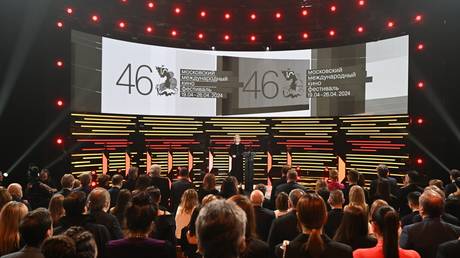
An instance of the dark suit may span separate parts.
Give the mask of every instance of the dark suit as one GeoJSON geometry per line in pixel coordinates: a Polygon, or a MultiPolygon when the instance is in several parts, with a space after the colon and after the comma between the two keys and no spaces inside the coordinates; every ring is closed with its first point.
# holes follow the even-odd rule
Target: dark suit
{"type": "Polygon", "coordinates": [[[117,219],[114,215],[101,211],[92,211],[89,216],[93,219],[94,223],[99,224],[105,226],[108,230],[110,234],[111,238],[111,240],[115,240],[123,238],[123,234],[119,223],[117,219]]]}
{"type": "Polygon", "coordinates": [[[439,245],[445,242],[456,239],[460,236],[460,227],[455,226],[441,221],[441,218],[426,218],[421,222],[407,226],[403,228],[399,241],[401,248],[415,250],[420,254],[422,258],[430,258],[435,257],[439,245]]]}
{"type": "Polygon", "coordinates": [[[460,252],[460,240],[453,240],[439,245],[437,253],[436,258],[456,258],[459,256],[460,252]]]}
{"type": "Polygon", "coordinates": [[[258,206],[254,206],[255,217],[256,225],[256,231],[260,239],[264,241],[267,241],[268,236],[270,229],[272,223],[275,218],[275,216],[274,212],[268,209],[258,206]]]}
{"type": "Polygon", "coordinates": [[[235,176],[240,184],[243,183],[243,170],[244,172],[243,163],[243,154],[245,150],[245,148],[243,144],[232,144],[230,147],[229,151],[229,155],[232,156],[232,168],[230,174],[233,176],[235,176]]]}
{"type": "Polygon", "coordinates": [[[408,202],[407,197],[409,193],[414,192],[418,192],[422,193],[424,189],[415,184],[410,184],[406,186],[401,188],[399,197],[400,207],[399,212],[400,210],[400,217],[402,217],[406,215],[411,213],[411,210],[409,206],[408,207],[408,202]]]}
{"type": "Polygon", "coordinates": [[[456,187],[455,183],[450,183],[445,186],[445,190],[446,196],[448,196],[453,193],[457,191],[457,187],[456,187]]]}
{"type": "Polygon", "coordinates": [[[454,216],[458,219],[460,219],[460,197],[458,196],[451,195],[447,198],[445,208],[446,213],[448,213],[454,216]]]}
{"type": "Polygon", "coordinates": [[[343,210],[341,209],[331,209],[328,213],[328,217],[327,222],[324,227],[324,231],[327,236],[331,238],[333,238],[335,235],[336,231],[341,223],[343,215],[343,210]]]}
{"type": "Polygon", "coordinates": [[[271,204],[271,208],[273,208],[275,207],[276,195],[277,187],[280,185],[287,183],[286,175],[280,178],[280,179],[275,181],[272,185],[271,195],[270,198],[271,204]]]}
{"type": "Polygon", "coordinates": [[[295,211],[290,211],[285,215],[274,220],[271,226],[269,234],[267,241],[270,247],[272,253],[275,251],[275,247],[280,244],[285,240],[291,241],[301,233],[298,227],[297,220],[297,216],[295,211]]]}
{"type": "Polygon", "coordinates": [[[118,195],[119,195],[121,189],[117,187],[111,187],[108,191],[110,195],[111,200],[110,203],[110,207],[114,207],[116,204],[118,199],[118,195]]]}
{"type": "MultiPolygon", "coordinates": [[[[419,216],[419,211],[415,211],[401,218],[401,227],[406,227],[404,226],[410,225],[414,223],[414,218],[417,216],[419,216]]],[[[421,222],[421,218],[420,216],[420,220],[421,222]]]]}
{"type": "Polygon", "coordinates": [[[183,194],[186,190],[194,188],[193,187],[193,185],[189,180],[185,179],[179,179],[173,183],[171,189],[171,199],[172,209],[174,213],[177,209],[180,203],[181,198],[183,194]]]}
{"type": "Polygon", "coordinates": [[[156,187],[160,190],[161,194],[161,198],[160,205],[164,207],[170,207],[169,204],[169,200],[171,196],[171,192],[170,183],[169,179],[165,177],[151,177],[151,185],[156,187]]]}
{"type": "Polygon", "coordinates": [[[382,178],[376,179],[371,181],[370,185],[370,189],[369,194],[371,198],[375,196],[377,188],[378,180],[388,180],[389,182],[391,194],[392,194],[395,196],[399,196],[399,186],[397,185],[397,181],[396,179],[391,177],[386,177],[388,178],[382,178]]]}
{"type": "Polygon", "coordinates": [[[128,257],[137,258],[176,258],[176,252],[175,247],[166,241],[149,238],[144,239],[142,238],[127,238],[108,242],[107,248],[107,257],[114,258],[124,258],[128,257]]]}
{"type": "MultiPolygon", "coordinates": [[[[441,220],[445,222],[459,227],[460,223],[458,219],[452,215],[448,213],[443,213],[441,216],[441,220]]],[[[420,214],[416,214],[413,219],[413,223],[421,222],[422,220],[422,218],[420,214]]]]}
{"type": "MultiPolygon", "coordinates": [[[[352,252],[352,248],[349,246],[332,240],[323,234],[322,238],[324,243],[324,249],[321,255],[321,258],[353,258],[352,252]]],[[[310,257],[308,253],[305,252],[304,247],[308,240],[310,236],[303,234],[301,234],[291,241],[287,247],[285,258],[297,258],[310,257]]],[[[278,251],[277,247],[277,257],[283,257],[282,250],[278,251]]]]}
{"type": "Polygon", "coordinates": [[[306,191],[306,188],[296,182],[287,182],[289,183],[285,183],[278,186],[276,190],[276,195],[277,195],[282,192],[289,194],[292,190],[296,189],[300,189],[304,191],[306,191]]]}
{"type": "Polygon", "coordinates": [[[262,241],[258,239],[249,239],[246,244],[246,248],[244,252],[239,256],[242,258],[266,258],[270,257],[270,251],[269,247],[266,242],[262,241]]]}
{"type": "Polygon", "coordinates": [[[72,191],[73,190],[66,188],[61,189],[58,193],[57,191],[57,194],[60,194],[64,196],[65,197],[71,193],[72,191]]]}
{"type": "Polygon", "coordinates": [[[20,250],[16,252],[1,256],[1,258],[44,258],[43,254],[41,252],[40,248],[28,246],[26,246],[20,250]]]}

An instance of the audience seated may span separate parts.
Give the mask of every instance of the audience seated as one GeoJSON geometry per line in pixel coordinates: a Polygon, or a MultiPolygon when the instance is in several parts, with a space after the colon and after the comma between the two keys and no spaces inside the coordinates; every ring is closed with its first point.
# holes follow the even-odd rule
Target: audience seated
{"type": "Polygon", "coordinates": [[[367,213],[361,208],[357,206],[349,206],[344,209],[343,217],[341,222],[333,239],[336,241],[349,245],[354,250],[361,248],[367,248],[374,247],[377,243],[377,239],[369,235],[368,224],[368,220],[367,213]]]}
{"type": "Polygon", "coordinates": [[[330,208],[327,203],[328,199],[329,199],[330,193],[328,187],[327,181],[323,178],[316,180],[315,191],[316,193],[321,196],[326,203],[327,205],[328,211],[330,208]]]}
{"type": "Polygon", "coordinates": [[[245,249],[245,233],[247,220],[245,212],[235,204],[232,202],[227,202],[223,200],[215,200],[202,207],[198,216],[196,224],[196,233],[198,241],[198,250],[203,256],[203,258],[238,258],[245,249]]]}
{"type": "Polygon", "coordinates": [[[209,194],[217,195],[219,192],[216,188],[216,178],[214,174],[210,173],[206,173],[203,179],[202,185],[198,191],[199,201],[201,202],[203,198],[209,194]]]}
{"type": "Polygon", "coordinates": [[[75,258],[96,258],[101,250],[98,250],[98,248],[94,238],[92,234],[81,227],[70,227],[64,234],[74,241],[76,253],[75,254],[75,258]]]}
{"type": "MultiPolygon", "coordinates": [[[[264,198],[263,202],[262,207],[267,208],[273,210],[274,208],[271,204],[270,199],[266,198],[267,188],[268,187],[264,184],[259,184],[255,185],[253,190],[258,190],[262,192],[264,197],[264,198]]],[[[249,193],[250,191],[251,190],[246,191],[249,193]]],[[[276,198],[275,201],[276,203],[276,198]]]]}
{"type": "Polygon", "coordinates": [[[118,196],[117,201],[115,206],[110,209],[110,214],[114,215],[117,219],[119,223],[119,224],[123,230],[126,230],[126,212],[127,208],[131,205],[131,201],[132,195],[130,191],[126,189],[121,189],[118,196]]]}
{"type": "Polygon", "coordinates": [[[110,183],[111,177],[109,175],[105,174],[101,174],[97,176],[97,186],[103,188],[107,190],[110,188],[110,183]]]}
{"type": "Polygon", "coordinates": [[[377,182],[376,191],[373,197],[372,196],[372,201],[379,199],[384,200],[391,206],[396,210],[399,210],[399,202],[398,198],[391,193],[390,181],[385,179],[378,179],[377,182]]]}
{"type": "Polygon", "coordinates": [[[81,184],[81,186],[74,190],[76,191],[80,191],[85,193],[87,197],[91,191],[91,180],[92,182],[91,174],[89,173],[84,173],[79,176],[79,180],[81,184]]]}
{"type": "Polygon", "coordinates": [[[88,198],[88,208],[89,214],[92,219],[94,223],[102,225],[106,227],[110,234],[111,240],[119,239],[123,238],[123,234],[119,223],[116,217],[108,213],[110,206],[110,195],[106,188],[98,187],[92,190],[88,198]]]}
{"type": "Polygon", "coordinates": [[[268,236],[270,229],[272,223],[275,218],[275,214],[272,210],[262,207],[264,199],[263,193],[259,190],[253,190],[250,196],[250,200],[253,206],[255,218],[255,223],[256,227],[255,229],[257,233],[258,238],[264,241],[267,241],[268,236]]]}
{"type": "MultiPolygon", "coordinates": [[[[441,215],[441,220],[445,222],[453,225],[460,226],[460,221],[454,216],[450,214],[445,212],[445,209],[444,209],[441,215]]],[[[425,192],[427,190],[432,190],[436,192],[445,200],[445,195],[444,191],[443,191],[436,186],[428,186],[425,188],[425,192]]],[[[419,222],[421,222],[423,219],[421,215],[420,214],[416,214],[418,215],[415,215],[413,221],[414,223],[419,222]]]]}
{"type": "Polygon", "coordinates": [[[277,190],[277,188],[279,185],[287,183],[287,172],[292,168],[288,165],[284,165],[281,169],[281,176],[278,180],[274,180],[272,183],[272,188],[270,198],[271,203],[271,207],[273,207],[275,206],[275,202],[277,195],[276,196],[277,190]]]}
{"type": "Polygon", "coordinates": [[[25,199],[23,197],[23,192],[22,187],[20,184],[16,183],[13,183],[9,185],[7,189],[11,196],[13,201],[20,202],[24,204],[28,207],[29,211],[31,208],[29,202],[25,199]]]}
{"type": "Polygon", "coordinates": [[[86,210],[86,196],[84,192],[80,191],[74,191],[66,197],[65,196],[63,205],[66,213],[65,216],[60,219],[58,224],[54,231],[55,235],[61,234],[71,227],[76,226],[82,227],[92,233],[95,239],[98,249],[98,257],[103,258],[104,256],[104,248],[106,244],[110,239],[110,234],[106,227],[99,224],[95,224],[91,217],[85,214],[86,210]]]}
{"type": "Polygon", "coordinates": [[[297,203],[301,196],[302,196],[306,193],[300,189],[295,189],[290,192],[289,197],[289,205],[290,211],[285,215],[281,217],[274,220],[271,226],[268,237],[267,241],[270,247],[270,250],[274,255],[275,247],[280,244],[285,240],[289,241],[295,238],[300,232],[298,227],[297,212],[297,203]]]}
{"type": "Polygon", "coordinates": [[[110,197],[110,206],[111,208],[115,206],[117,202],[119,194],[123,186],[123,176],[117,174],[112,177],[112,185],[108,190],[110,197]]]}
{"type": "Polygon", "coordinates": [[[44,241],[41,247],[41,251],[44,257],[45,258],[75,258],[77,253],[75,243],[71,238],[65,235],[56,235],[58,236],[53,236],[49,238],[44,241]]]}
{"type": "Polygon", "coordinates": [[[273,212],[275,213],[275,217],[278,218],[287,214],[289,210],[288,211],[289,205],[289,195],[283,192],[277,195],[275,202],[275,209],[277,209],[273,212]]]}
{"type": "Polygon", "coordinates": [[[126,211],[126,217],[128,232],[127,236],[123,239],[110,241],[107,246],[107,257],[114,258],[124,258],[128,257],[143,258],[169,258],[176,257],[175,248],[167,241],[150,238],[148,237],[153,228],[153,223],[157,216],[157,212],[155,208],[151,203],[152,202],[149,195],[143,191],[133,197],[132,204],[126,211]]]}
{"type": "Polygon", "coordinates": [[[169,206],[169,201],[171,194],[171,183],[169,179],[169,178],[161,176],[161,166],[157,164],[153,164],[150,170],[150,174],[151,186],[154,186],[160,190],[161,194],[161,199],[159,205],[168,209],[169,209],[170,205],[169,206]]]}
{"type": "Polygon", "coordinates": [[[2,209],[5,204],[13,200],[11,195],[6,188],[2,187],[0,187],[0,210],[2,209]]]}
{"type": "Polygon", "coordinates": [[[324,232],[328,237],[333,238],[335,235],[336,231],[339,227],[341,223],[343,215],[343,209],[344,197],[342,191],[338,190],[335,190],[330,193],[328,200],[329,205],[331,208],[328,212],[327,221],[324,227],[324,232]]]}
{"type": "Polygon", "coordinates": [[[365,258],[369,257],[376,258],[392,258],[396,257],[403,258],[419,258],[420,256],[416,251],[410,250],[405,250],[399,247],[398,244],[399,218],[397,212],[390,206],[382,206],[375,211],[372,216],[372,223],[373,231],[379,241],[376,246],[372,248],[358,249],[353,252],[353,258],[365,258]]]}
{"type": "Polygon", "coordinates": [[[61,179],[61,190],[57,193],[60,194],[64,197],[65,197],[72,192],[75,179],[73,175],[71,174],[64,174],[61,179]]]}
{"type": "Polygon", "coordinates": [[[412,210],[409,206],[408,201],[408,197],[409,193],[416,192],[422,193],[424,189],[420,187],[417,183],[419,179],[418,178],[418,173],[415,171],[410,171],[405,175],[404,182],[405,186],[400,189],[399,201],[400,205],[399,212],[400,217],[402,218],[412,212],[412,210]]]}
{"type": "Polygon", "coordinates": [[[143,175],[139,175],[136,181],[135,188],[133,192],[137,192],[135,193],[145,191],[150,185],[151,184],[151,180],[149,176],[145,174],[141,174],[143,175]]]}
{"type": "Polygon", "coordinates": [[[424,258],[436,257],[437,247],[442,243],[456,239],[460,236],[460,227],[459,227],[443,222],[440,217],[443,211],[445,201],[442,195],[435,191],[427,188],[420,197],[420,213],[424,221],[410,225],[403,228],[400,238],[400,244],[402,248],[407,249],[415,250],[424,258]]]}
{"type": "Polygon", "coordinates": [[[0,212],[0,256],[12,253],[18,251],[22,247],[20,241],[19,226],[22,219],[27,215],[28,211],[28,207],[21,202],[11,201],[4,205],[4,206],[0,212]]]}
{"type": "Polygon", "coordinates": [[[445,186],[445,192],[446,196],[448,196],[453,193],[457,191],[457,186],[456,188],[455,180],[460,177],[460,170],[456,169],[452,169],[451,171],[450,169],[450,183],[445,186]]]}
{"type": "Polygon", "coordinates": [[[307,193],[301,197],[297,204],[297,215],[299,223],[301,227],[301,233],[291,241],[282,245],[282,249],[277,249],[276,253],[277,257],[290,258],[306,257],[325,258],[330,258],[352,257],[352,250],[349,246],[334,241],[325,235],[322,234],[322,229],[326,221],[327,213],[325,202],[317,193],[307,193]]]}
{"type": "Polygon", "coordinates": [[[154,186],[151,186],[146,189],[146,192],[150,197],[153,205],[157,211],[157,218],[155,222],[155,230],[151,232],[150,237],[156,239],[168,241],[175,247],[176,242],[176,238],[175,231],[176,227],[175,222],[175,217],[164,207],[160,206],[161,197],[161,193],[160,189],[159,189],[154,186]]]}
{"type": "Polygon", "coordinates": [[[65,197],[61,194],[58,193],[54,195],[53,196],[50,201],[48,208],[49,212],[50,212],[53,224],[54,225],[58,225],[59,220],[65,215],[65,212],[63,204],[64,198],[65,197]]]}
{"type": "Polygon", "coordinates": [[[52,236],[52,220],[50,214],[46,209],[42,208],[37,209],[28,213],[22,220],[19,226],[19,230],[21,241],[24,245],[22,249],[16,252],[3,256],[1,258],[43,258],[44,256],[41,252],[40,247],[43,241],[48,237],[52,236]]]}
{"type": "Polygon", "coordinates": [[[183,194],[175,216],[176,229],[175,234],[177,239],[181,239],[181,230],[189,224],[191,216],[193,211],[198,205],[198,195],[195,189],[187,189],[183,194]]]}
{"type": "Polygon", "coordinates": [[[416,192],[412,192],[408,194],[406,198],[407,198],[408,205],[409,209],[410,207],[411,213],[408,214],[401,218],[401,226],[404,227],[406,226],[414,223],[414,217],[418,215],[419,215],[419,200],[421,193],[417,191],[416,192]]]}
{"type": "Polygon", "coordinates": [[[371,181],[370,186],[370,190],[369,194],[372,199],[375,194],[376,194],[377,188],[377,184],[379,180],[388,180],[390,187],[390,193],[394,195],[395,196],[399,196],[399,188],[397,185],[397,180],[394,178],[389,176],[389,170],[387,166],[382,164],[378,165],[376,169],[378,178],[374,180],[371,181]]]}
{"type": "Polygon", "coordinates": [[[173,213],[176,213],[176,211],[181,201],[181,198],[183,194],[186,190],[194,188],[193,187],[193,185],[189,177],[189,172],[187,168],[181,168],[178,173],[178,177],[176,181],[172,184],[171,189],[171,204],[173,213]]]}
{"type": "MultiPolygon", "coordinates": [[[[242,258],[266,258],[270,256],[270,252],[269,247],[265,240],[263,241],[258,237],[259,233],[256,233],[257,226],[256,223],[258,218],[256,212],[255,214],[254,198],[259,198],[261,196],[256,196],[250,200],[246,197],[242,195],[235,195],[228,199],[229,202],[234,202],[245,212],[247,220],[245,232],[245,248],[242,252],[240,256],[242,258]]],[[[251,196],[252,198],[255,192],[255,195],[259,195],[260,190],[255,190],[251,196]]],[[[260,200],[257,200],[259,204],[260,204],[260,200]]]]}
{"type": "Polygon", "coordinates": [[[201,256],[198,252],[197,240],[196,235],[196,228],[195,226],[198,215],[201,208],[201,206],[197,206],[193,211],[188,225],[182,229],[181,234],[181,238],[179,242],[180,245],[183,253],[185,257],[190,258],[201,258],[201,256]]]}
{"type": "Polygon", "coordinates": [[[219,193],[220,196],[226,199],[227,199],[234,195],[238,194],[238,182],[235,176],[227,176],[223,181],[221,185],[221,189],[219,193]]]}
{"type": "Polygon", "coordinates": [[[300,189],[304,191],[305,193],[306,189],[303,186],[297,183],[298,178],[298,174],[296,170],[294,169],[290,169],[287,174],[287,182],[278,186],[277,185],[276,192],[277,190],[276,195],[280,193],[281,192],[285,192],[283,193],[289,194],[292,190],[296,189],[300,189]]]}

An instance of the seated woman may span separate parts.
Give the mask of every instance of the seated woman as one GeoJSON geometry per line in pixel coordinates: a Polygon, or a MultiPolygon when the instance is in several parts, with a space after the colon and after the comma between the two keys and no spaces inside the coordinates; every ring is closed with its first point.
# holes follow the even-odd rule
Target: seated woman
{"type": "Polygon", "coordinates": [[[216,188],[216,178],[214,174],[212,173],[207,173],[204,177],[203,182],[201,187],[198,191],[199,201],[201,202],[203,198],[209,194],[217,195],[219,192],[216,188]]]}
{"type": "Polygon", "coordinates": [[[377,244],[377,240],[373,237],[369,236],[368,223],[367,218],[367,214],[360,207],[356,206],[350,206],[345,208],[341,223],[334,237],[334,240],[348,245],[354,250],[361,248],[368,248],[373,247],[377,244]]]}
{"type": "Polygon", "coordinates": [[[153,227],[153,223],[157,216],[157,212],[155,208],[151,203],[151,199],[148,194],[144,192],[141,192],[133,197],[132,204],[126,211],[126,220],[128,231],[127,235],[125,239],[110,241],[107,246],[106,257],[117,258],[135,257],[138,258],[175,258],[176,256],[175,248],[168,241],[154,239],[148,237],[151,232],[153,227]]]}
{"type": "Polygon", "coordinates": [[[416,251],[401,249],[398,244],[399,219],[398,213],[390,206],[382,206],[373,213],[372,222],[373,231],[379,241],[376,247],[364,249],[358,249],[353,252],[353,257],[356,258],[366,257],[381,258],[390,258],[394,257],[405,258],[419,258],[420,256],[416,251]]]}
{"type": "Polygon", "coordinates": [[[277,252],[277,257],[292,258],[308,257],[317,258],[346,258],[352,257],[352,248],[346,245],[332,240],[322,233],[322,229],[327,219],[327,215],[326,206],[322,198],[317,194],[307,193],[301,197],[297,204],[297,214],[298,222],[303,232],[293,240],[288,243],[283,244],[282,251],[277,252]]]}

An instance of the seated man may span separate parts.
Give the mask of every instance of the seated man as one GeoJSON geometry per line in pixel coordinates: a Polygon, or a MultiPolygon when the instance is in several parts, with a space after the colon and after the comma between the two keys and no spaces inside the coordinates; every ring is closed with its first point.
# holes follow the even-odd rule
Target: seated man
{"type": "Polygon", "coordinates": [[[247,220],[245,212],[235,204],[231,202],[227,202],[223,200],[217,200],[209,203],[200,210],[196,223],[196,234],[198,241],[198,250],[203,256],[203,258],[236,258],[240,257],[240,253],[245,250],[245,231],[247,220]]]}
{"type": "Polygon", "coordinates": [[[269,232],[272,222],[275,218],[275,214],[272,210],[262,207],[264,200],[264,194],[259,190],[254,190],[250,196],[250,200],[254,207],[254,211],[256,226],[256,231],[258,236],[262,241],[266,241],[268,237],[269,232]]]}
{"type": "Polygon", "coordinates": [[[409,214],[401,218],[401,226],[404,227],[408,225],[410,225],[414,223],[414,218],[419,215],[419,204],[420,192],[412,192],[407,195],[408,207],[410,207],[410,208],[412,212],[409,214]]]}

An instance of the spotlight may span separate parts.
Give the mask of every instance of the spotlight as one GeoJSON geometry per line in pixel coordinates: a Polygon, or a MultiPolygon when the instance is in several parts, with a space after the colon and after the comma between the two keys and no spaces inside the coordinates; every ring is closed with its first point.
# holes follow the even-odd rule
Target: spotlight
{"type": "Polygon", "coordinates": [[[389,28],[393,28],[395,25],[394,21],[388,21],[387,24],[388,29],[389,28]]]}
{"type": "Polygon", "coordinates": [[[68,15],[73,14],[73,8],[70,7],[66,8],[67,15],[68,14],[70,14],[68,15]]]}
{"type": "Polygon", "coordinates": [[[329,36],[333,37],[333,36],[337,35],[336,34],[335,30],[329,30],[329,36]]]}
{"type": "Polygon", "coordinates": [[[420,117],[416,119],[416,123],[419,125],[422,125],[424,123],[424,119],[421,117],[420,117]]]}
{"type": "Polygon", "coordinates": [[[224,39],[225,41],[229,41],[230,39],[230,37],[227,33],[225,36],[224,34],[224,39]]]}
{"type": "Polygon", "coordinates": [[[175,37],[176,35],[177,37],[177,33],[178,34],[176,30],[172,29],[174,30],[171,30],[171,36],[175,37]]]}
{"type": "Polygon", "coordinates": [[[126,27],[126,23],[122,21],[121,20],[118,24],[118,26],[120,29],[124,29],[126,27]]]}
{"type": "Polygon", "coordinates": [[[308,39],[309,36],[308,33],[304,32],[303,34],[302,32],[302,38],[304,39],[308,39]]]}
{"type": "Polygon", "coordinates": [[[230,13],[225,13],[224,16],[225,19],[229,20],[231,17],[230,13]]]}
{"type": "Polygon", "coordinates": [[[333,4],[330,8],[331,13],[332,12],[335,12],[337,9],[338,8],[334,5],[333,4]]]}
{"type": "Polygon", "coordinates": [[[200,12],[200,17],[204,18],[204,16],[205,18],[207,14],[206,11],[204,11],[204,10],[200,12]]]}
{"type": "Polygon", "coordinates": [[[256,20],[257,16],[255,13],[253,13],[250,15],[250,19],[252,20],[256,20]]]}
{"type": "Polygon", "coordinates": [[[60,99],[59,98],[56,102],[56,104],[58,107],[62,107],[64,105],[64,101],[60,99]]]}
{"type": "Polygon", "coordinates": [[[181,12],[181,8],[177,7],[174,9],[175,14],[180,14],[181,12]]]}
{"type": "Polygon", "coordinates": [[[419,81],[417,84],[417,88],[422,89],[420,88],[424,88],[425,85],[423,81],[419,81]]]}
{"type": "Polygon", "coordinates": [[[281,41],[282,39],[283,41],[283,35],[282,34],[278,34],[277,36],[277,40],[281,41]]]}
{"type": "Polygon", "coordinates": [[[265,49],[266,51],[270,51],[270,47],[268,45],[265,49]]]}
{"type": "Polygon", "coordinates": [[[57,137],[59,138],[56,138],[56,144],[60,145],[63,144],[63,139],[61,137],[57,137]]]}
{"type": "Polygon", "coordinates": [[[9,174],[5,172],[4,174],[3,172],[3,177],[7,178],[9,175],[9,174]]]}
{"type": "Polygon", "coordinates": [[[99,16],[95,15],[92,15],[91,20],[94,22],[98,22],[99,20],[99,16]]]}
{"type": "Polygon", "coordinates": [[[424,162],[425,161],[421,158],[417,158],[416,161],[417,165],[422,165],[424,162]]]}
{"type": "Polygon", "coordinates": [[[155,6],[156,5],[152,2],[148,2],[147,5],[147,6],[149,9],[153,9],[155,6]]]}
{"type": "Polygon", "coordinates": [[[280,12],[276,12],[275,14],[275,18],[278,19],[279,19],[283,16],[282,15],[280,12]]]}
{"type": "Polygon", "coordinates": [[[56,63],[56,65],[58,68],[62,68],[64,65],[63,61],[59,60],[57,60],[56,63]]]}
{"type": "Polygon", "coordinates": [[[419,43],[417,46],[417,50],[421,51],[422,50],[424,49],[424,44],[423,43],[419,43]]]}
{"type": "Polygon", "coordinates": [[[199,38],[197,39],[203,39],[204,38],[204,34],[202,33],[198,33],[197,37],[199,38]]]}
{"type": "Polygon", "coordinates": [[[93,188],[97,186],[97,184],[94,180],[92,183],[91,181],[91,185],[93,188]]]}
{"type": "Polygon", "coordinates": [[[152,33],[153,31],[153,27],[149,26],[146,27],[146,32],[148,33],[152,33]]]}
{"type": "Polygon", "coordinates": [[[216,49],[215,46],[211,46],[211,50],[215,51],[214,50],[216,49]]]}
{"type": "Polygon", "coordinates": [[[250,38],[250,39],[252,42],[256,41],[256,36],[255,35],[251,35],[250,38]]]}
{"type": "Polygon", "coordinates": [[[62,21],[58,21],[56,24],[57,27],[59,28],[63,28],[64,25],[62,21]]]}
{"type": "Polygon", "coordinates": [[[363,26],[358,26],[357,29],[358,34],[359,33],[363,33],[364,31],[364,30],[363,26]]]}
{"type": "Polygon", "coordinates": [[[359,0],[358,3],[359,6],[364,6],[365,4],[365,0],[359,0]]]}
{"type": "Polygon", "coordinates": [[[306,9],[302,9],[301,14],[303,16],[307,16],[308,14],[308,10],[306,9]]]}
{"type": "Polygon", "coordinates": [[[423,17],[421,14],[417,14],[419,15],[416,15],[414,19],[416,21],[414,22],[418,22],[422,21],[423,17]]]}
{"type": "Polygon", "coordinates": [[[122,0],[120,1],[125,4],[129,1],[126,0],[122,0]]]}

